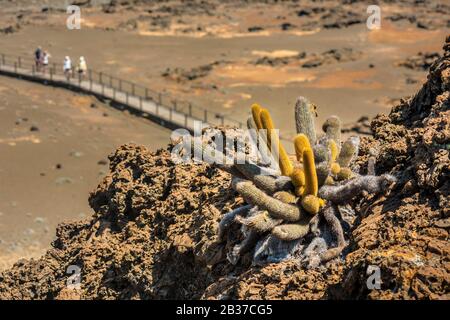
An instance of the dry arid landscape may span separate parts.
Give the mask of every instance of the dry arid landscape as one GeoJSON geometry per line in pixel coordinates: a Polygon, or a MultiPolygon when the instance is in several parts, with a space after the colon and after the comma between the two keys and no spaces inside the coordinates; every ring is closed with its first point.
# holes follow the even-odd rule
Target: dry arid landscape
{"type": "MultiPolygon", "coordinates": [[[[267,169],[257,161],[241,164],[176,163],[171,152],[183,142],[171,138],[172,127],[133,112],[104,97],[15,76],[0,69],[0,299],[396,299],[450,299],[449,193],[450,189],[450,5],[447,1],[381,0],[370,3],[381,8],[381,27],[371,30],[368,26],[368,2],[355,0],[305,1],[204,1],[86,0],[72,1],[42,0],[0,0],[0,54],[33,58],[38,45],[50,53],[50,63],[61,63],[69,55],[75,68],[81,55],[92,69],[135,82],[165,96],[256,127],[270,130],[272,121],[282,137],[265,140],[279,152],[275,169],[265,176],[258,171],[267,169]],[[68,4],[80,7],[80,29],[67,29],[68,4]],[[80,271],[79,286],[68,285],[72,267],[80,271]],[[369,285],[373,275],[380,278],[369,285]]],[[[235,134],[229,125],[216,128],[226,136],[235,134]]],[[[202,146],[218,143],[205,135],[201,140],[202,146]]]]}

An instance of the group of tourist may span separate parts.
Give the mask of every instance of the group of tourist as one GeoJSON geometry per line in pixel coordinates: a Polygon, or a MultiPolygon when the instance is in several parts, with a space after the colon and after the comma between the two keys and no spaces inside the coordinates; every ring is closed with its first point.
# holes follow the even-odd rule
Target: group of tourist
{"type": "MultiPolygon", "coordinates": [[[[34,55],[35,61],[36,71],[45,73],[47,69],[49,64],[49,60],[51,56],[48,51],[44,50],[39,46],[35,51],[34,55]]],[[[63,63],[63,71],[68,81],[72,77],[74,73],[74,69],[72,66],[72,62],[69,56],[65,56],[63,63]]],[[[84,77],[87,72],[87,66],[85,58],[82,55],[79,59],[78,65],[75,70],[79,74],[80,80],[84,77]]]]}
{"type": "Polygon", "coordinates": [[[49,62],[50,54],[45,50],[41,50],[43,49],[39,46],[36,50],[34,54],[35,56],[35,61],[36,71],[38,72],[42,71],[45,72],[48,66],[49,62]]]}

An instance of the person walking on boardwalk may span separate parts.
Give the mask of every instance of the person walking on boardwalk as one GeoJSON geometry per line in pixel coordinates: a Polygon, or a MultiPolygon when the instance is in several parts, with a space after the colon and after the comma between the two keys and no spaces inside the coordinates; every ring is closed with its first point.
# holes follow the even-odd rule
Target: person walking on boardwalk
{"type": "Polygon", "coordinates": [[[47,52],[49,51],[44,50],[44,52],[42,54],[42,62],[43,72],[45,73],[48,67],[49,63],[49,58],[52,56],[47,52]]]}
{"type": "Polygon", "coordinates": [[[82,55],[79,59],[78,69],[79,79],[82,80],[85,75],[87,71],[87,65],[84,57],[82,55]]]}
{"type": "Polygon", "coordinates": [[[64,60],[63,67],[64,73],[66,77],[67,81],[69,81],[71,76],[72,71],[72,67],[71,60],[69,56],[66,56],[64,60]]]}
{"type": "Polygon", "coordinates": [[[42,50],[41,46],[37,46],[39,47],[34,51],[35,61],[36,71],[39,72],[40,70],[42,55],[42,50]]]}

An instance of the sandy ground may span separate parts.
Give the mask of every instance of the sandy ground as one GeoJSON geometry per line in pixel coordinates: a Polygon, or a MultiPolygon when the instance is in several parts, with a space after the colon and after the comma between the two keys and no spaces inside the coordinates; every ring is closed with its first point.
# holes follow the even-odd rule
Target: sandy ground
{"type": "Polygon", "coordinates": [[[91,210],[87,201],[89,193],[108,170],[108,154],[121,144],[132,141],[146,145],[153,150],[162,146],[168,142],[168,131],[144,119],[138,118],[103,104],[94,98],[71,93],[63,89],[58,89],[4,77],[0,77],[0,253],[0,269],[21,257],[40,255],[54,237],[57,223],[69,219],[77,219],[91,215],[91,210]]]}
{"type": "MultiPolygon", "coordinates": [[[[409,68],[400,64],[421,52],[439,52],[448,29],[449,6],[439,1],[432,1],[413,7],[410,1],[382,3],[383,17],[381,30],[371,31],[365,26],[366,5],[360,2],[342,5],[338,1],[272,4],[211,1],[187,4],[176,1],[143,4],[125,0],[125,5],[110,6],[108,1],[91,1],[101,6],[82,6],[82,30],[68,30],[65,25],[67,16],[60,1],[0,1],[0,53],[30,56],[39,44],[52,53],[51,61],[62,63],[63,56],[70,55],[74,61],[81,55],[86,57],[89,67],[140,83],[176,98],[244,122],[251,103],[258,102],[270,109],[275,121],[285,136],[292,135],[293,103],[298,95],[304,95],[318,105],[318,125],[330,114],[339,114],[345,123],[353,122],[363,116],[372,117],[381,112],[387,112],[394,102],[417,91],[426,78],[426,68],[409,68]]],[[[106,166],[97,164],[120,144],[132,141],[146,145],[151,149],[166,145],[170,132],[145,120],[139,119],[106,106],[91,98],[61,90],[0,77],[0,263],[4,266],[21,257],[39,255],[53,238],[55,225],[64,220],[90,215],[87,196],[104,174],[106,166]],[[35,125],[40,131],[29,131],[35,125]]]]}
{"type": "Polygon", "coordinates": [[[415,13],[412,6],[387,4],[381,6],[385,18],[380,30],[370,31],[365,24],[366,15],[364,5],[346,6],[342,13],[329,4],[322,8],[328,15],[299,16],[299,11],[306,7],[290,3],[283,5],[236,5],[231,13],[213,1],[211,6],[181,6],[176,0],[159,6],[143,5],[116,6],[111,14],[95,8],[83,8],[81,30],[68,30],[65,25],[66,14],[56,11],[24,14],[22,26],[18,31],[0,38],[2,52],[30,56],[34,48],[41,45],[52,53],[52,61],[61,62],[66,54],[75,60],[82,55],[87,58],[89,67],[144,84],[155,90],[167,93],[174,98],[241,120],[246,118],[248,105],[256,101],[274,110],[274,117],[281,130],[290,135],[290,126],[284,120],[293,117],[290,107],[298,95],[305,95],[319,106],[319,124],[328,113],[339,114],[346,122],[356,121],[362,114],[371,117],[392,107],[391,100],[407,96],[418,90],[425,79],[426,70],[415,71],[396,66],[399,62],[419,52],[438,52],[448,30],[445,14],[438,15],[429,29],[418,28],[417,24],[391,18],[407,13],[420,17],[419,13],[415,13]],[[352,59],[344,59],[308,68],[301,67],[302,60],[294,59],[282,65],[273,66],[255,63],[262,57],[281,57],[303,53],[320,56],[328,50],[343,50],[350,47],[356,57],[352,59]],[[328,23],[345,21],[354,16],[363,21],[344,27],[326,27],[328,23]],[[177,72],[186,73],[192,78],[170,76],[177,72]],[[294,26],[283,30],[279,26],[288,23],[294,26]],[[256,32],[247,32],[253,27],[263,28],[256,32]],[[197,71],[206,66],[206,72],[197,71]],[[205,32],[196,31],[195,25],[205,32]]]}

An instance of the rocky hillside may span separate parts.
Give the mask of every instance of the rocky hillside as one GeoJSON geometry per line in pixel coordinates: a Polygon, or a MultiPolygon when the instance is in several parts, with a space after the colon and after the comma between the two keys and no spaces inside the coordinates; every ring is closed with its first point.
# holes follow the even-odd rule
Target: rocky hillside
{"type": "Polygon", "coordinates": [[[230,188],[230,175],[208,165],[175,165],[171,160],[169,149],[151,152],[140,145],[123,145],[110,156],[110,172],[91,195],[89,201],[95,213],[89,220],[61,224],[56,231],[56,239],[46,254],[38,260],[20,261],[0,275],[0,299],[164,299],[169,298],[192,299],[325,299],[450,299],[450,250],[448,232],[450,225],[449,203],[450,89],[450,37],[447,37],[442,58],[431,66],[427,82],[415,96],[393,108],[389,115],[380,115],[371,123],[373,137],[363,138],[358,161],[363,171],[370,149],[378,149],[376,165],[377,173],[390,173],[398,177],[398,183],[387,195],[364,197],[357,202],[358,216],[348,232],[349,244],[341,257],[316,268],[304,269],[293,260],[264,266],[251,266],[251,256],[232,266],[225,257],[228,247],[239,242],[241,236],[238,226],[231,231],[226,242],[219,241],[217,234],[218,223],[222,215],[242,204],[243,200],[230,188]],[[81,289],[68,289],[66,269],[73,265],[81,269],[81,289]],[[380,289],[367,289],[368,270],[374,266],[379,268],[381,280],[380,289]]]}

